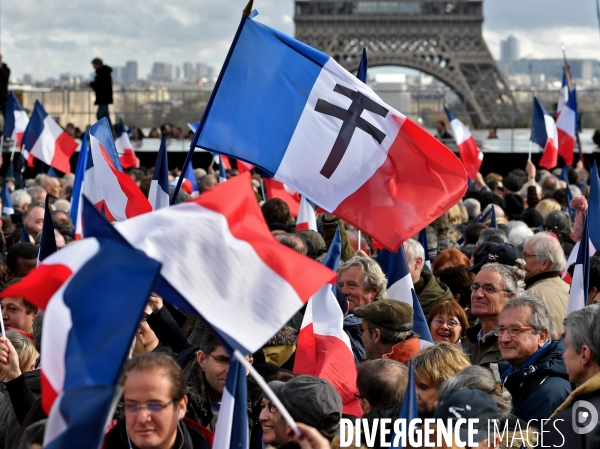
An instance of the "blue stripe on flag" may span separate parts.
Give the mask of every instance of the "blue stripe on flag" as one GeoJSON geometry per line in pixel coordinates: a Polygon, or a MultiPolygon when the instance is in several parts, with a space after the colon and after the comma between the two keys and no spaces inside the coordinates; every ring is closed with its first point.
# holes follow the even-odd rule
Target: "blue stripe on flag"
{"type": "MultiPolygon", "coordinates": [[[[410,430],[409,425],[411,420],[418,418],[418,412],[417,399],[414,375],[414,369],[412,359],[409,363],[409,374],[407,388],[401,410],[398,418],[406,420],[405,422],[406,436],[410,430]]],[[[396,448],[405,447],[398,444],[394,444],[396,439],[396,434],[394,434],[391,447],[396,448]]],[[[401,441],[397,442],[401,444],[401,441]]]]}
{"type": "Polygon", "coordinates": [[[77,222],[78,212],[80,205],[80,196],[87,166],[88,156],[89,152],[88,145],[88,133],[86,132],[83,136],[80,150],[79,152],[74,181],[71,198],[71,207],[69,213],[72,221],[75,226],[77,222]]]}
{"type": "Polygon", "coordinates": [[[31,150],[42,133],[44,128],[44,120],[47,114],[40,102],[36,100],[29,122],[24,132],[22,139],[22,146],[27,149],[31,150]]]}
{"type": "Polygon", "coordinates": [[[215,432],[215,439],[212,447],[222,449],[246,449],[248,446],[248,402],[246,370],[237,359],[232,358],[230,364],[222,400],[220,407],[218,420],[215,432]]]}

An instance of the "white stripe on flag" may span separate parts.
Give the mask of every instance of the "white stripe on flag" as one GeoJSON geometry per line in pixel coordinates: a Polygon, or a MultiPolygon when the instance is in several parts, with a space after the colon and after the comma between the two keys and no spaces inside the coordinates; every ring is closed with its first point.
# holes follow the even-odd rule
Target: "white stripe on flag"
{"type": "Polygon", "coordinates": [[[233,430],[233,417],[235,405],[235,399],[227,389],[226,387],[223,391],[222,398],[219,410],[219,413],[214,436],[213,449],[230,449],[231,438],[233,430]]]}
{"type": "Polygon", "coordinates": [[[413,300],[411,291],[414,287],[410,273],[409,273],[403,277],[403,278],[396,282],[387,289],[388,298],[398,300],[409,304],[412,308],[413,300]]]}
{"type": "Polygon", "coordinates": [[[585,291],[584,291],[583,266],[580,264],[576,264],[575,267],[572,279],[568,305],[567,312],[567,316],[573,311],[581,309],[585,307],[584,300],[585,291]]]}

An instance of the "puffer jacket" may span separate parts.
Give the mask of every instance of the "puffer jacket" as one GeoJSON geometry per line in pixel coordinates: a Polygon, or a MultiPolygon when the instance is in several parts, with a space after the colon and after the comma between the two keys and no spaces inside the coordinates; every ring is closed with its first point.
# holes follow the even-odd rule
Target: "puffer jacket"
{"type": "MultiPolygon", "coordinates": [[[[540,352],[539,357],[530,365],[521,367],[509,375],[504,381],[504,387],[511,393],[513,400],[513,414],[525,421],[547,419],[554,411],[568,397],[572,390],[572,386],[570,382],[562,356],[566,348],[564,341],[560,339],[552,342],[540,352]]],[[[510,365],[506,363],[500,363],[499,368],[501,375],[505,374],[510,365]]]]}

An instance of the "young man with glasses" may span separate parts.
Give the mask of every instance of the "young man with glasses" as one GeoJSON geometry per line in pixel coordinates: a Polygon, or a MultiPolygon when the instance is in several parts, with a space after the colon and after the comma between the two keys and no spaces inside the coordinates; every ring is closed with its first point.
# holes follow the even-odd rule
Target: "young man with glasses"
{"type": "MultiPolygon", "coordinates": [[[[498,325],[495,329],[502,357],[507,363],[499,364],[499,370],[504,387],[511,393],[513,400],[513,414],[525,421],[547,419],[554,411],[568,397],[572,390],[567,371],[562,355],[566,348],[563,339],[551,341],[552,323],[549,310],[541,299],[530,295],[525,295],[507,300],[500,315],[498,325]]],[[[541,422],[534,427],[540,428],[541,422]]]]}
{"type": "Polygon", "coordinates": [[[108,449],[134,448],[145,449],[190,449],[194,448],[208,449],[210,445],[205,436],[211,439],[210,433],[193,421],[185,418],[187,402],[186,385],[183,373],[176,361],[166,354],[154,353],[147,353],[127,361],[124,371],[123,411],[125,419],[120,421],[106,436],[104,446],[108,449]]]}
{"type": "Polygon", "coordinates": [[[479,319],[479,323],[466,331],[466,337],[461,341],[463,350],[470,358],[472,364],[487,367],[492,363],[498,363],[503,361],[494,331],[498,324],[498,317],[506,301],[512,297],[516,296],[517,288],[517,280],[511,268],[501,264],[491,263],[483,266],[477,275],[471,289],[471,313],[479,319]]]}

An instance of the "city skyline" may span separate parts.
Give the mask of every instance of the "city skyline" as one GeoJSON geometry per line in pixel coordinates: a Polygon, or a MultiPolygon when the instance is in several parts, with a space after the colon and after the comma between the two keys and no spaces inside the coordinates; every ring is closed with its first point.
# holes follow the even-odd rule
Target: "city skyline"
{"type": "MultiPolygon", "coordinates": [[[[206,0],[181,0],[171,3],[155,0],[132,0],[128,8],[129,14],[118,14],[123,3],[110,0],[93,3],[89,0],[82,0],[74,4],[65,0],[56,0],[45,6],[44,15],[30,13],[40,6],[35,0],[8,3],[3,9],[1,20],[1,51],[15,78],[21,78],[28,72],[38,81],[57,76],[62,73],[80,74],[86,79],[92,71],[90,60],[98,56],[112,67],[124,67],[127,60],[138,61],[138,78],[147,79],[146,74],[151,73],[153,62],[162,62],[183,68],[183,62],[203,63],[214,67],[218,73],[237,28],[245,0],[223,0],[217,3],[206,0]],[[90,11],[94,10],[94,19],[81,26],[81,17],[90,11]]],[[[512,35],[518,40],[521,57],[537,59],[561,57],[560,43],[564,41],[570,58],[598,59],[600,41],[593,0],[583,0],[574,6],[560,0],[547,0],[543,11],[533,2],[506,0],[502,2],[487,0],[484,4],[483,35],[495,59],[500,60],[500,42],[512,35]]],[[[289,35],[294,35],[293,13],[295,3],[290,0],[257,0],[254,5],[261,13],[256,19],[289,35]]]]}

